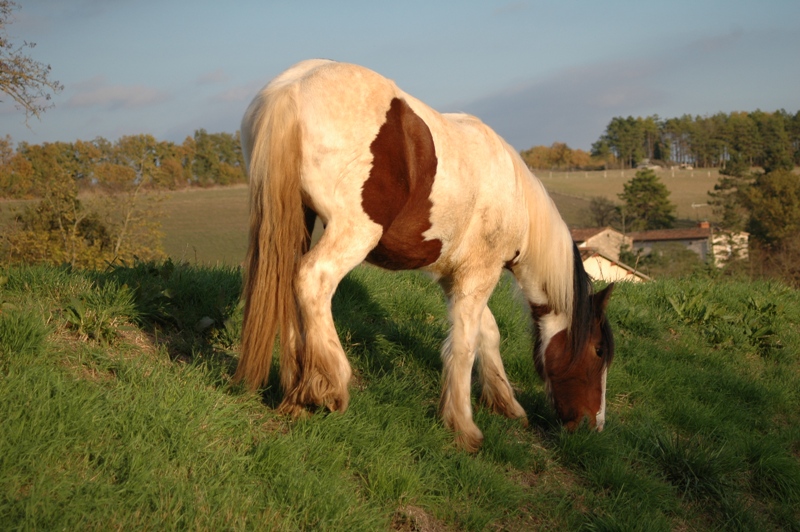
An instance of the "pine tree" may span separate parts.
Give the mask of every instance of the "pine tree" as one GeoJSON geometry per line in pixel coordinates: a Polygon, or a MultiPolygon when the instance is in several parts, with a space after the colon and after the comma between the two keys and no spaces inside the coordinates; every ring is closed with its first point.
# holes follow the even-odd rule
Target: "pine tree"
{"type": "Polygon", "coordinates": [[[645,230],[671,228],[674,223],[676,206],[669,201],[670,193],[652,169],[644,169],[637,172],[633,178],[623,186],[624,191],[617,196],[624,202],[623,210],[625,217],[626,230],[645,230]]]}

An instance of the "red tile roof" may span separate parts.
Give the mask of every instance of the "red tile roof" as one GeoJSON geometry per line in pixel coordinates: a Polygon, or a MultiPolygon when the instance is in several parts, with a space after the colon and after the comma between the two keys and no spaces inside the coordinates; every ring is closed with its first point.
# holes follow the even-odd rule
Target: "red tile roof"
{"type": "Polygon", "coordinates": [[[711,238],[711,229],[707,227],[691,227],[693,228],[669,229],[665,229],[635,232],[626,233],[631,238],[635,241],[658,241],[681,240],[698,240],[711,238]]]}
{"type": "Polygon", "coordinates": [[[610,228],[608,227],[601,227],[597,228],[582,228],[574,229],[570,230],[573,241],[577,243],[584,242],[596,235],[610,228]]]}

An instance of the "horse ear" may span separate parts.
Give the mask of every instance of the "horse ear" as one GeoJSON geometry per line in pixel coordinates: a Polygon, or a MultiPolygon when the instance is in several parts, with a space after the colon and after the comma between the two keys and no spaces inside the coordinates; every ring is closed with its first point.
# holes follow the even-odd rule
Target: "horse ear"
{"type": "Polygon", "coordinates": [[[614,283],[610,283],[601,291],[593,295],[593,303],[596,312],[595,316],[600,316],[604,314],[609,300],[612,293],[615,285],[614,283]]]}

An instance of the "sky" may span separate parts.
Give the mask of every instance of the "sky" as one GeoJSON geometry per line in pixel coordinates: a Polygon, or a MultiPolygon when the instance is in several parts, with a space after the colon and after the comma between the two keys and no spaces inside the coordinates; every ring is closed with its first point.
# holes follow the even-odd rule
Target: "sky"
{"type": "Polygon", "coordinates": [[[64,84],[64,90],[53,97],[54,107],[28,121],[5,94],[0,94],[0,135],[35,144],[103,138],[113,141],[124,135],[145,133],[179,143],[200,127],[211,133],[237,131],[244,110],[256,92],[273,77],[300,60],[319,57],[360,64],[391,78],[404,90],[441,112],[468,112],[480,118],[519,150],[560,142],[588,151],[614,116],[658,116],[662,118],[744,111],[800,111],[800,0],[606,0],[512,1],[508,2],[423,0],[282,1],[264,0],[16,0],[20,7],[4,30],[14,43],[35,42],[31,58],[52,66],[52,78],[64,84]]]}

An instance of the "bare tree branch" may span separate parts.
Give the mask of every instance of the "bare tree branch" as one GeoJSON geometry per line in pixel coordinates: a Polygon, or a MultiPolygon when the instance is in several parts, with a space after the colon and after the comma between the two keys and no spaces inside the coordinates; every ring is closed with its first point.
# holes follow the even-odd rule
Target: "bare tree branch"
{"type": "Polygon", "coordinates": [[[12,0],[0,0],[0,92],[7,94],[14,101],[17,108],[26,114],[26,122],[32,117],[39,118],[42,113],[53,106],[51,102],[52,95],[63,90],[63,85],[59,82],[50,78],[51,66],[34,60],[26,53],[35,47],[35,43],[24,41],[20,46],[12,43],[6,32],[6,28],[12,21],[12,12],[20,7],[12,0]]]}

